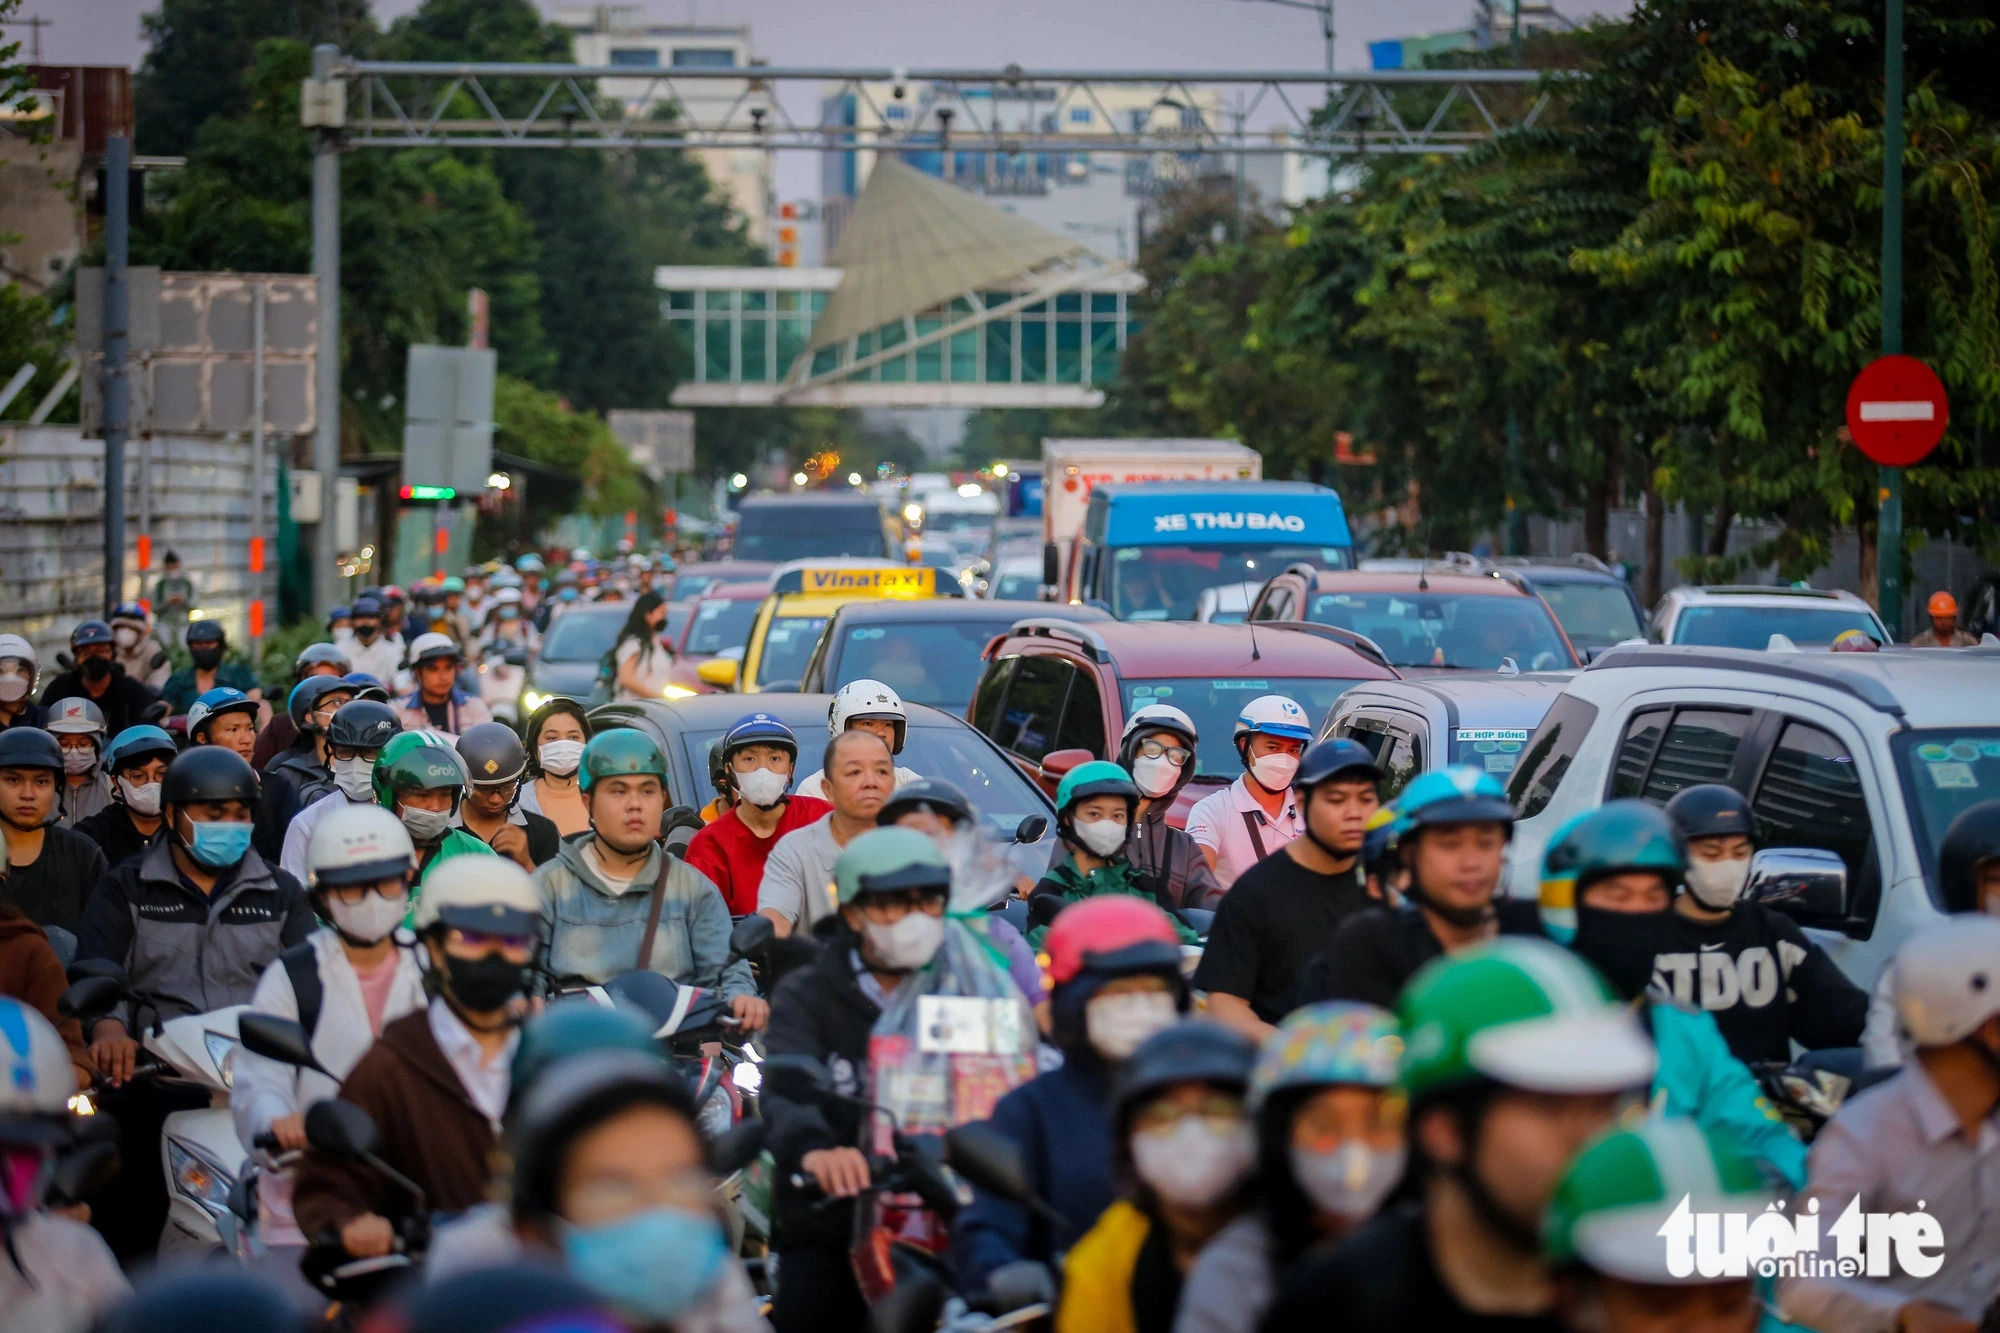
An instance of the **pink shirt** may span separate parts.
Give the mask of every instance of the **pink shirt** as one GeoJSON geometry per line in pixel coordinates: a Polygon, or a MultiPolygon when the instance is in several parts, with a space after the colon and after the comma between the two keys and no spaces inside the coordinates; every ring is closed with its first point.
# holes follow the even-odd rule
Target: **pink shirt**
{"type": "Polygon", "coordinates": [[[1185,830],[1199,846],[1217,852],[1214,874],[1221,887],[1227,890],[1238,876],[1262,858],[1276,852],[1304,832],[1295,794],[1288,790],[1277,817],[1268,815],[1247,788],[1247,774],[1198,802],[1189,810],[1185,830]]]}
{"type": "Polygon", "coordinates": [[[395,982],[399,959],[398,951],[392,949],[382,961],[370,970],[355,969],[371,1030],[379,1036],[383,1026],[385,1009],[395,982]]]}

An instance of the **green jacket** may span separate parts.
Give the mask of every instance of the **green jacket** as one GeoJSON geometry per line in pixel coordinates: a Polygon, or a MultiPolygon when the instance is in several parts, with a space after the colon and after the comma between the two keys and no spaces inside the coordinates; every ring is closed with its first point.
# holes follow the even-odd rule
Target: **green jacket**
{"type": "MultiPolygon", "coordinates": [[[[1087,874],[1077,870],[1073,854],[1066,850],[1063,856],[1036,885],[1030,897],[1050,894],[1059,895],[1065,904],[1108,893],[1123,893],[1144,898],[1167,910],[1168,905],[1152,890],[1146,877],[1126,860],[1111,862],[1087,874]]],[[[1201,937],[1178,917],[1167,913],[1184,945],[1198,945],[1201,937]]],[[[1042,925],[1029,933],[1029,943],[1039,950],[1048,927],[1042,925]]]]}
{"type": "Polygon", "coordinates": [[[420,896],[422,884],[430,871],[438,864],[453,857],[471,854],[498,855],[485,842],[459,828],[449,828],[433,851],[427,854],[420,853],[420,867],[411,888],[410,907],[405,919],[405,925],[414,929],[415,908],[420,896]]]}
{"type": "MultiPolygon", "coordinates": [[[[185,714],[199,695],[194,667],[189,667],[170,676],[161,689],[161,697],[167,701],[174,715],[185,714]]],[[[224,661],[215,670],[215,687],[228,687],[247,692],[259,688],[259,680],[249,668],[239,663],[224,661]]]]}
{"type": "Polygon", "coordinates": [[[1660,1057],[1651,1092],[1654,1111],[1689,1117],[1728,1140],[1745,1155],[1768,1166],[1795,1188],[1804,1186],[1808,1150],[1766,1099],[1746,1066],[1732,1055],[1711,1014],[1666,1001],[1647,1001],[1649,1025],[1660,1057]]]}

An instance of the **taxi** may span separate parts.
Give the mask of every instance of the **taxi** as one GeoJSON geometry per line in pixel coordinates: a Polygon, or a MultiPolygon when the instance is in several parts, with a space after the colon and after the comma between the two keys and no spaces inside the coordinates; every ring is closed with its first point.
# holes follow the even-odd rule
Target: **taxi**
{"type": "Polygon", "coordinates": [[[781,566],[774,572],[771,592],[760,604],[751,623],[740,660],[718,656],[697,666],[699,680],[711,686],[747,693],[797,689],[827,623],[841,607],[857,601],[932,598],[946,590],[932,567],[857,561],[804,561],[781,566]]]}

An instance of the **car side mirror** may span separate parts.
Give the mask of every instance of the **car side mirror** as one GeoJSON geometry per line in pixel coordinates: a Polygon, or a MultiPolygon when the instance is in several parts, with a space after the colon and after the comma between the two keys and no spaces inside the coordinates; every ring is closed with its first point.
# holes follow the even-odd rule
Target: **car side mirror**
{"type": "Polygon", "coordinates": [[[71,984],[58,999],[58,1010],[63,1016],[89,1020],[106,1016],[127,998],[127,988],[117,979],[104,976],[86,977],[71,984]]]}
{"type": "Polygon", "coordinates": [[[696,669],[698,678],[705,683],[724,690],[733,689],[736,683],[739,668],[738,663],[727,658],[717,657],[701,662],[696,669]]]}
{"type": "Polygon", "coordinates": [[[1096,758],[1091,751],[1081,748],[1071,748],[1048,752],[1040,762],[1040,774],[1047,781],[1060,783],[1061,778],[1077,767],[1096,758]]]}
{"type": "Polygon", "coordinates": [[[776,937],[775,924],[769,917],[754,913],[734,922],[729,939],[730,950],[733,958],[745,958],[754,956],[766,948],[776,937]]]}
{"type": "Polygon", "coordinates": [[[349,1160],[363,1160],[374,1154],[379,1138],[378,1128],[369,1113],[352,1103],[335,1098],[314,1103],[307,1109],[304,1124],[307,1140],[312,1147],[349,1160]]]}
{"type": "Polygon", "coordinates": [[[1043,549],[1042,585],[1053,590],[1060,582],[1060,552],[1056,543],[1046,543],[1043,549]]]}
{"type": "Polygon", "coordinates": [[[311,1048],[309,1035],[301,1023],[265,1013],[245,1012],[238,1016],[238,1035],[243,1048],[256,1055],[299,1069],[320,1070],[320,1064],[311,1048]]]}
{"type": "Polygon", "coordinates": [[[1828,850],[1813,848],[1769,848],[1756,852],[1751,861],[1745,892],[1747,898],[1779,910],[1804,925],[1836,927],[1846,919],[1848,907],[1848,868],[1840,856],[1828,850]]]}
{"type": "Polygon", "coordinates": [[[1049,822],[1045,815],[1033,814],[1024,817],[1017,826],[1014,835],[1014,842],[1021,844],[1032,844],[1039,843],[1048,830],[1049,822]]]}
{"type": "Polygon", "coordinates": [[[528,654],[525,648],[512,648],[503,653],[503,659],[507,665],[518,667],[526,667],[528,663],[528,654]]]}

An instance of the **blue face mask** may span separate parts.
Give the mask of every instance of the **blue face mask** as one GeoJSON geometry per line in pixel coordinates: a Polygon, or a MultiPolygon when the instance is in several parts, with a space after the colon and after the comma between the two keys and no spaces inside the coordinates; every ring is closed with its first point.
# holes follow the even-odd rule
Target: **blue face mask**
{"type": "Polygon", "coordinates": [[[725,1236],[715,1217],[671,1208],[652,1208],[611,1224],[587,1228],[564,1225],[561,1239],[570,1275],[613,1305],[648,1322],[663,1323],[678,1319],[709,1291],[729,1255],[725,1236]]]}
{"type": "Polygon", "coordinates": [[[220,869],[238,865],[251,846],[252,826],[250,822],[191,822],[192,836],[188,849],[195,860],[208,867],[220,869]]]}

